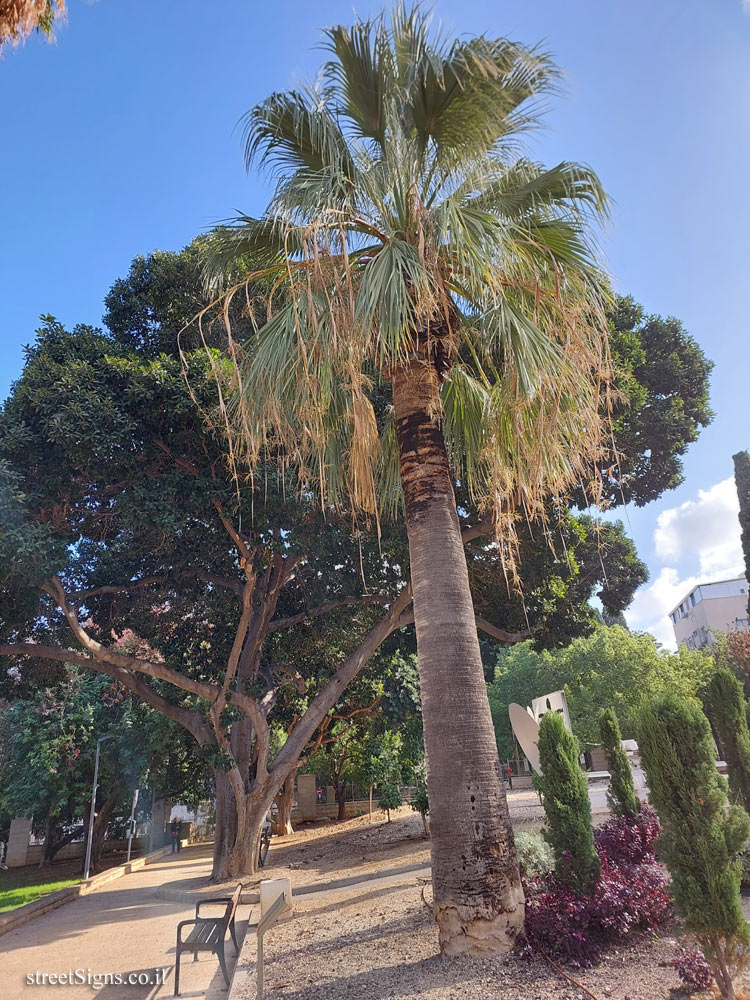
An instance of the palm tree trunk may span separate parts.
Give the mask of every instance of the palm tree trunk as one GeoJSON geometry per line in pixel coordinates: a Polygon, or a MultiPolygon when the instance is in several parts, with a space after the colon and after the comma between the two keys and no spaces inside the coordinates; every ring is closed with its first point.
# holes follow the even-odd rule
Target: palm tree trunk
{"type": "Polygon", "coordinates": [[[447,454],[439,420],[440,406],[438,375],[433,365],[417,359],[394,372],[393,395],[409,545],[414,616],[416,629],[428,780],[434,907],[443,955],[507,953],[514,945],[524,922],[524,901],[479,650],[473,606],[447,454]]]}

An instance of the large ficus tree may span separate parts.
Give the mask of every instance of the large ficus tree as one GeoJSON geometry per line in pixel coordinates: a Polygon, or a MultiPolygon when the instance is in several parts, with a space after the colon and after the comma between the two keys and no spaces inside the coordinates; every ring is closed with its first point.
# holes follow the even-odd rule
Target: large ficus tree
{"type": "Polygon", "coordinates": [[[399,7],[391,17],[325,31],[331,55],[315,87],[271,95],[246,115],[246,158],[270,169],[277,183],[270,207],[261,218],[240,217],[217,233],[207,252],[207,277],[227,303],[239,291],[264,297],[267,310],[247,355],[232,337],[237,370],[233,394],[222,416],[233,429],[237,450],[254,466],[271,453],[298,469],[302,492],[319,489],[327,502],[345,502],[367,513],[402,511],[407,526],[424,721],[432,831],[434,908],[445,955],[506,951],[523,927],[524,904],[488,705],[454,490],[455,478],[467,486],[475,503],[492,513],[506,568],[513,575],[515,520],[544,514],[548,497],[592,480],[593,459],[601,455],[603,398],[609,377],[603,283],[588,225],[606,212],[606,197],[593,171],[569,162],[546,169],[519,155],[519,138],[537,123],[537,101],[555,87],[559,73],[547,55],[501,38],[443,39],[432,33],[425,15],[399,7]],[[379,422],[372,397],[386,392],[393,406],[379,422]],[[238,282],[233,276],[250,254],[253,261],[238,282]]]}

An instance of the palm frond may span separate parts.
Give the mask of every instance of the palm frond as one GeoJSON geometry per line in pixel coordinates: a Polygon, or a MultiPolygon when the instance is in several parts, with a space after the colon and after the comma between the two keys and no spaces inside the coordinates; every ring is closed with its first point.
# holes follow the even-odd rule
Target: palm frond
{"type": "Polygon", "coordinates": [[[558,86],[559,73],[546,53],[502,39],[445,40],[420,9],[399,5],[392,16],[326,30],[327,60],[319,87],[273,95],[246,116],[245,157],[271,169],[277,182],[273,200],[262,219],[240,216],[206,240],[207,278],[232,280],[224,301],[242,285],[266,281],[269,313],[246,355],[236,350],[231,416],[240,451],[251,465],[272,456],[297,469],[302,490],[318,489],[325,502],[393,513],[401,507],[398,443],[391,413],[378,433],[370,377],[389,381],[394,371],[415,357],[431,359],[442,378],[442,429],[453,471],[469,488],[479,504],[495,510],[511,574],[516,514],[544,517],[547,499],[592,476],[611,404],[611,374],[604,311],[608,286],[601,265],[595,229],[606,217],[609,200],[591,168],[566,161],[547,169],[518,153],[524,131],[538,123],[541,100],[558,86]]]}

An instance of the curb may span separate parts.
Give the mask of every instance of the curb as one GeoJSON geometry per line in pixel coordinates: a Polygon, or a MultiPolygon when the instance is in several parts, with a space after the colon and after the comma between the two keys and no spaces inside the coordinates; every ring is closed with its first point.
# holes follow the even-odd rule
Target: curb
{"type": "Polygon", "coordinates": [[[0,936],[15,930],[33,919],[74,900],[95,891],[105,885],[129,873],[137,871],[164,856],[171,850],[171,844],[148,854],[104,871],[90,878],[85,882],[56,891],[31,902],[0,915],[0,936]]]}

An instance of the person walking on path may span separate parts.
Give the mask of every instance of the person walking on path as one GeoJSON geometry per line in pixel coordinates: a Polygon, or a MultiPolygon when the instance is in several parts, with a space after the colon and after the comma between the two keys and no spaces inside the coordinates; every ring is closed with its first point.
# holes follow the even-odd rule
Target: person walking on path
{"type": "Polygon", "coordinates": [[[182,823],[179,818],[173,818],[170,828],[171,836],[171,851],[172,855],[181,853],[181,845],[182,823]]]}
{"type": "Polygon", "coordinates": [[[506,773],[509,786],[509,790],[513,790],[512,779],[512,771],[509,763],[506,768],[506,773]]]}

